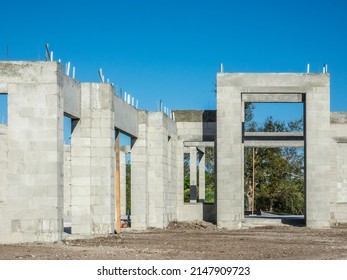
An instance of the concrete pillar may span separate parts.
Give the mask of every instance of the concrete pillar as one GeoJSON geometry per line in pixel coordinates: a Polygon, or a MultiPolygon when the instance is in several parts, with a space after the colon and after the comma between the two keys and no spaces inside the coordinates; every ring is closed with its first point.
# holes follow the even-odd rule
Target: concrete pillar
{"type": "Polygon", "coordinates": [[[7,201],[7,183],[8,153],[8,129],[7,125],[4,125],[0,124],[0,179],[1,177],[0,184],[0,207],[6,205],[7,201]]]}
{"type": "Polygon", "coordinates": [[[205,201],[205,149],[204,147],[200,147],[199,150],[199,201],[205,201]]]}
{"type": "Polygon", "coordinates": [[[126,211],[126,153],[121,150],[120,151],[120,185],[121,193],[120,191],[121,199],[121,216],[123,216],[127,214],[126,211]]]}
{"type": "Polygon", "coordinates": [[[132,147],[132,151],[131,186],[131,227],[134,229],[146,229],[148,226],[148,187],[147,183],[148,177],[148,160],[147,151],[149,143],[148,142],[148,136],[147,138],[148,129],[147,125],[148,113],[144,111],[139,111],[138,116],[138,138],[134,142],[132,147]]]}
{"type": "Polygon", "coordinates": [[[197,201],[197,167],[196,163],[197,157],[197,151],[196,147],[190,147],[190,203],[196,203],[197,201]]]}
{"type": "Polygon", "coordinates": [[[114,147],[115,139],[113,103],[113,87],[108,84],[81,83],[81,117],[72,134],[71,141],[71,178],[72,184],[71,188],[72,192],[71,202],[72,206],[72,234],[108,234],[114,232],[114,223],[115,215],[114,207],[115,203],[114,199],[114,147]]]}
{"type": "Polygon", "coordinates": [[[243,202],[244,192],[242,182],[243,171],[242,152],[242,124],[241,120],[242,112],[240,87],[234,86],[235,80],[237,84],[238,76],[233,77],[232,74],[217,74],[217,132],[216,154],[218,159],[217,172],[217,225],[222,228],[240,228],[243,216],[243,202]]]}
{"type": "Polygon", "coordinates": [[[331,184],[330,175],[330,150],[333,144],[330,138],[330,79],[329,75],[315,75],[315,79],[319,78],[319,83],[314,83],[312,87],[307,90],[305,106],[306,124],[306,223],[308,227],[317,228],[325,228],[330,227],[330,188],[331,184]]]}
{"type": "Polygon", "coordinates": [[[70,223],[71,221],[71,145],[64,145],[64,226],[66,226],[65,223],[70,223]]]}
{"type": "MultiPolygon", "coordinates": [[[[168,166],[176,162],[176,158],[171,158],[173,154],[171,149],[171,156],[169,156],[170,149],[169,145],[173,145],[168,136],[169,129],[173,127],[172,122],[167,116],[160,112],[149,112],[139,111],[139,122],[138,137],[132,149],[132,191],[131,195],[132,217],[132,228],[141,229],[151,227],[164,228],[169,222],[177,217],[176,200],[176,186],[172,185],[169,178],[174,179],[173,173],[169,175],[169,170],[168,166]]],[[[176,172],[175,166],[171,166],[171,172],[176,172]]]]}
{"type": "Polygon", "coordinates": [[[8,84],[8,165],[7,182],[8,180],[6,214],[8,218],[9,231],[1,234],[1,241],[5,243],[34,242],[53,242],[61,239],[63,228],[63,107],[64,97],[57,81],[61,74],[61,67],[56,63],[44,63],[34,64],[28,63],[24,66],[16,62],[9,66],[13,77],[20,73],[18,80],[8,84]]]}

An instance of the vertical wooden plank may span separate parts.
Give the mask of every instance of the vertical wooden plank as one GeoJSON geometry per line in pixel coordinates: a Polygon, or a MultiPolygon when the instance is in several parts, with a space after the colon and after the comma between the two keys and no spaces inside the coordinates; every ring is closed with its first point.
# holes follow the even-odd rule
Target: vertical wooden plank
{"type": "Polygon", "coordinates": [[[116,132],[115,151],[116,166],[115,171],[115,189],[116,199],[115,204],[116,222],[116,230],[117,234],[121,234],[121,214],[120,195],[120,139],[119,132],[116,132]]]}
{"type": "Polygon", "coordinates": [[[255,193],[255,147],[253,147],[252,152],[252,163],[253,167],[252,178],[252,215],[254,215],[255,193]]]}

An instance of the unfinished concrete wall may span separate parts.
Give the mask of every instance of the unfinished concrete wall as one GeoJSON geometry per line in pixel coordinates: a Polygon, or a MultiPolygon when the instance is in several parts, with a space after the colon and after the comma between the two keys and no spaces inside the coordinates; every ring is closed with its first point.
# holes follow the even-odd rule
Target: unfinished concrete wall
{"type": "Polygon", "coordinates": [[[245,74],[241,73],[235,74],[219,73],[217,77],[217,156],[218,160],[217,173],[217,184],[218,188],[217,197],[218,202],[217,209],[217,222],[220,227],[233,228],[240,228],[243,217],[243,146],[241,142],[242,133],[243,109],[241,98],[242,93],[253,93],[259,96],[263,96],[269,102],[271,95],[276,96],[274,102],[290,102],[286,94],[296,99],[299,92],[305,95],[305,113],[306,119],[305,126],[306,148],[306,222],[309,227],[329,227],[330,206],[328,199],[330,187],[330,155],[329,148],[331,143],[330,134],[330,87],[328,74],[245,74]]]}
{"type": "Polygon", "coordinates": [[[132,167],[131,171],[132,183],[131,196],[132,200],[131,204],[132,210],[132,228],[139,229],[144,229],[148,227],[164,228],[170,221],[177,219],[176,204],[176,169],[175,165],[176,161],[175,154],[176,131],[173,121],[161,112],[153,112],[139,111],[139,121],[138,138],[134,144],[132,150],[132,167]]]}
{"type": "Polygon", "coordinates": [[[62,89],[64,97],[64,112],[67,116],[75,118],[80,118],[81,112],[81,99],[80,95],[81,87],[79,82],[75,80],[68,76],[65,75],[63,76],[64,80],[62,84],[62,89]]]}
{"type": "Polygon", "coordinates": [[[136,109],[117,96],[113,97],[114,122],[114,126],[122,132],[133,137],[137,137],[138,135],[138,113],[137,109],[136,109]]]}
{"type": "Polygon", "coordinates": [[[331,113],[331,135],[333,143],[330,148],[331,154],[330,167],[331,165],[331,176],[332,184],[330,193],[331,213],[331,223],[334,224],[343,223],[347,223],[347,113],[331,113]]]}
{"type": "MultiPolygon", "coordinates": [[[[326,228],[330,226],[330,203],[328,199],[331,185],[330,174],[330,149],[332,142],[330,135],[330,78],[329,74],[313,74],[311,75],[302,75],[301,80],[301,86],[306,88],[305,114],[306,118],[306,127],[305,131],[306,139],[306,213],[306,224],[308,227],[321,228],[326,228]]],[[[299,84],[294,77],[293,83],[299,84]]]]}
{"type": "MultiPolygon", "coordinates": [[[[0,213],[6,213],[7,211],[7,189],[8,185],[7,181],[8,155],[8,147],[7,143],[8,141],[7,130],[7,126],[5,125],[0,125],[0,213]]],[[[0,215],[0,234],[9,230],[8,226],[10,221],[8,219],[5,215],[0,215]]]]}
{"type": "Polygon", "coordinates": [[[71,145],[64,145],[64,224],[66,221],[71,222],[71,145]]]}
{"type": "Polygon", "coordinates": [[[53,62],[0,62],[0,83],[8,95],[8,159],[7,180],[8,184],[7,193],[6,221],[3,225],[1,241],[5,243],[42,241],[53,242],[61,239],[62,232],[63,200],[63,113],[64,97],[62,91],[62,84],[64,80],[62,69],[60,64],[53,62]]]}
{"type": "Polygon", "coordinates": [[[109,84],[81,83],[81,117],[76,126],[72,134],[71,141],[71,190],[72,234],[108,234],[114,232],[114,221],[115,217],[114,210],[114,148],[115,140],[113,101],[113,87],[109,84]]]}
{"type": "Polygon", "coordinates": [[[127,214],[126,211],[126,154],[124,151],[120,150],[120,192],[121,212],[121,216],[123,216],[127,214]]]}

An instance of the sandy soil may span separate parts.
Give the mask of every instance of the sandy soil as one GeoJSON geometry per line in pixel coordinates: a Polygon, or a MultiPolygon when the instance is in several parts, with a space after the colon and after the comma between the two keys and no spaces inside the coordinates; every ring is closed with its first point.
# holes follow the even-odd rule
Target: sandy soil
{"type": "Polygon", "coordinates": [[[308,259],[347,259],[347,227],[338,227],[327,230],[315,230],[302,227],[283,226],[275,227],[271,226],[239,230],[219,230],[213,225],[202,222],[195,223],[172,223],[168,228],[163,230],[153,229],[141,232],[124,232],[119,235],[114,235],[107,237],[99,237],[91,239],[67,239],[61,242],[53,244],[28,244],[0,245],[0,259],[73,259],[77,260],[82,259],[195,259],[308,259]]]}

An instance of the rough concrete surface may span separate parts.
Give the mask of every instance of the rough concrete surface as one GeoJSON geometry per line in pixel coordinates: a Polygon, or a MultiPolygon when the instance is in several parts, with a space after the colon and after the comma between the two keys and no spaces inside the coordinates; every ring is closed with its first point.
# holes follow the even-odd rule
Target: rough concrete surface
{"type": "Polygon", "coordinates": [[[99,237],[91,239],[67,240],[53,244],[28,244],[0,245],[0,259],[87,259],[210,259],[296,259],[300,260],[309,259],[347,259],[347,227],[338,227],[327,230],[323,230],[288,226],[273,226],[261,227],[243,230],[218,230],[214,225],[203,222],[181,223],[173,222],[165,229],[154,229],[143,231],[125,232],[119,235],[114,235],[107,237],[99,237]]]}

